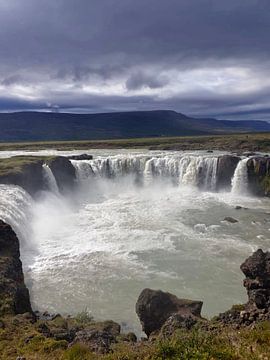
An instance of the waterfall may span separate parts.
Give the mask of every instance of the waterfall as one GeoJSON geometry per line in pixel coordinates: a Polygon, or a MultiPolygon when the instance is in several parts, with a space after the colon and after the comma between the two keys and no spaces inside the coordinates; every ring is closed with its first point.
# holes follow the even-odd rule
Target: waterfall
{"type": "Polygon", "coordinates": [[[240,160],[235,170],[234,175],[232,179],[232,191],[230,191],[234,194],[244,195],[248,193],[248,181],[247,164],[248,158],[247,158],[240,160]]]}
{"type": "Polygon", "coordinates": [[[73,160],[72,163],[76,170],[77,178],[80,183],[88,181],[88,179],[94,176],[105,178],[114,179],[120,178],[124,176],[130,175],[134,176],[136,182],[147,186],[159,179],[169,181],[175,186],[188,185],[195,186],[207,190],[215,191],[216,187],[216,177],[218,156],[179,154],[169,154],[157,156],[133,155],[128,155],[123,155],[104,157],[99,157],[95,159],[82,161],[73,160]]]}
{"type": "Polygon", "coordinates": [[[59,194],[59,191],[57,183],[53,173],[49,166],[47,164],[43,164],[43,171],[45,182],[47,183],[49,190],[55,194],[59,194]]]}
{"type": "Polygon", "coordinates": [[[0,196],[1,200],[0,205],[0,219],[11,225],[14,230],[19,238],[23,243],[26,243],[30,237],[30,228],[29,224],[31,216],[31,210],[33,203],[33,201],[31,197],[26,191],[19,187],[14,185],[10,185],[0,184],[0,196]]]}
{"type": "Polygon", "coordinates": [[[82,160],[78,161],[74,160],[71,160],[71,162],[75,169],[76,173],[77,180],[82,183],[83,182],[87,181],[88,178],[95,175],[89,160],[82,160]]]}

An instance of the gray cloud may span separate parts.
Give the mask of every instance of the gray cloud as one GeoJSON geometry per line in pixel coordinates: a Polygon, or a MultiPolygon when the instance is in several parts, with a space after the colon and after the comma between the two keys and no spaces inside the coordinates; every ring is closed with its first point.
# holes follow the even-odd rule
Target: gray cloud
{"type": "Polygon", "coordinates": [[[146,74],[140,71],[133,74],[127,79],[126,84],[126,88],[129,90],[136,90],[140,89],[144,87],[147,87],[151,89],[155,89],[160,88],[167,84],[168,83],[168,79],[164,76],[159,76],[158,74],[154,75],[146,74]]]}
{"type": "Polygon", "coordinates": [[[227,116],[243,117],[263,114],[266,119],[269,114],[270,44],[270,0],[228,0],[224,1],[210,0],[127,0],[10,0],[0,2],[0,21],[1,25],[0,40],[0,98],[2,110],[34,108],[46,108],[48,103],[69,111],[99,111],[165,108],[170,108],[191,114],[206,116],[227,116]]]}

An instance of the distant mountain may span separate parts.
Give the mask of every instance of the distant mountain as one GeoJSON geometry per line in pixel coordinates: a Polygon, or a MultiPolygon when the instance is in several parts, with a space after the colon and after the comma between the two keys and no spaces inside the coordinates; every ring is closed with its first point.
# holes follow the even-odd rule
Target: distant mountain
{"type": "Polygon", "coordinates": [[[94,114],[49,113],[43,112],[30,112],[0,113],[0,142],[27,141],[84,140],[148,137],[197,135],[218,134],[236,132],[265,132],[270,131],[270,123],[263,121],[233,121],[210,119],[205,118],[197,119],[172,111],[163,110],[159,111],[143,111],[94,114]]]}

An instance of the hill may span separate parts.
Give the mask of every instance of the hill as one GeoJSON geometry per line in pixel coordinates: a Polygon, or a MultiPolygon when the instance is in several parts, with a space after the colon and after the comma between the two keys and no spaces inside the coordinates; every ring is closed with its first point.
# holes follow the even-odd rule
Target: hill
{"type": "Polygon", "coordinates": [[[234,121],[210,119],[196,119],[177,112],[164,110],[151,111],[119,112],[112,113],[90,114],[56,113],[40,112],[27,112],[5,113],[0,113],[0,142],[30,141],[83,140],[112,139],[175,136],[221,134],[239,132],[266,132],[270,131],[270,123],[263,121],[234,121]]]}

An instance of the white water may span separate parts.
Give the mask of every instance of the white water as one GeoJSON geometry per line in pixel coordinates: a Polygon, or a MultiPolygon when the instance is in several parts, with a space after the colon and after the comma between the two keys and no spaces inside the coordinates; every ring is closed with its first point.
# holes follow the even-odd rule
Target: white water
{"type": "Polygon", "coordinates": [[[50,168],[47,164],[43,164],[43,169],[45,181],[47,183],[49,190],[55,194],[59,195],[59,191],[57,183],[55,178],[53,174],[51,169],[50,168]]]}
{"type": "Polygon", "coordinates": [[[200,156],[181,154],[172,155],[152,156],[139,154],[139,155],[130,154],[128,155],[119,155],[107,157],[98,157],[94,160],[76,161],[72,162],[76,169],[79,181],[84,181],[95,175],[104,178],[114,178],[118,179],[127,176],[132,176],[134,181],[138,184],[145,185],[150,185],[161,180],[178,186],[185,185],[190,185],[201,188],[205,190],[215,190],[216,184],[217,156],[200,156]]]}
{"type": "Polygon", "coordinates": [[[232,193],[234,194],[247,195],[248,193],[248,181],[247,164],[248,158],[247,158],[240,160],[236,167],[234,175],[232,179],[232,193]]]}
{"type": "MultiPolygon", "coordinates": [[[[48,192],[43,192],[35,202],[20,188],[0,185],[1,205],[0,216],[16,225],[16,229],[28,229],[23,236],[31,245],[31,249],[22,245],[22,257],[27,281],[34,306],[42,310],[74,314],[88,307],[96,318],[103,319],[108,318],[125,323],[129,327],[138,331],[140,327],[134,311],[136,300],[141,290],[146,287],[169,291],[181,297],[204,300],[204,315],[210,316],[227,309],[232,305],[246,300],[239,264],[257,247],[269,248],[270,233],[269,200],[252,198],[238,193],[215,193],[217,154],[155,153],[151,152],[99,151],[91,161],[73,161],[77,174],[79,190],[67,199],[59,196],[51,178],[48,192]],[[235,225],[223,221],[225,216],[232,216],[239,220],[235,225]],[[240,205],[249,209],[236,210],[235,205],[240,205]]],[[[245,171],[240,172],[236,174],[239,183],[245,179],[245,171]]],[[[46,173],[52,175],[46,168],[46,173]]]]}

